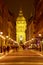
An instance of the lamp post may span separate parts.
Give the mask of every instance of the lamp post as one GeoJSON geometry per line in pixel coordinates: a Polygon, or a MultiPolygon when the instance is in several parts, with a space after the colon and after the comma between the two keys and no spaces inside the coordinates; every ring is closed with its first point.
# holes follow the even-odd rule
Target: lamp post
{"type": "Polygon", "coordinates": [[[8,40],[9,36],[6,36],[6,41],[5,45],[7,43],[8,45],[8,40]]]}
{"type": "Polygon", "coordinates": [[[2,52],[2,40],[1,35],[2,37],[3,32],[0,32],[0,38],[1,50],[1,54],[2,52]]]}
{"type": "Polygon", "coordinates": [[[40,49],[42,53],[42,34],[39,34],[40,42],[40,46],[41,48],[40,49]]]}

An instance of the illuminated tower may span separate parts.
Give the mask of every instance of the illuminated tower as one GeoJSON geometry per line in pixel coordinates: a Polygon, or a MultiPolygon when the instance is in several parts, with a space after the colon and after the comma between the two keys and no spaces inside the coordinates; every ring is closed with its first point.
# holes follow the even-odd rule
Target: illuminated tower
{"type": "Polygon", "coordinates": [[[24,16],[23,15],[22,10],[20,10],[19,13],[19,15],[16,20],[16,41],[20,43],[20,41],[25,42],[26,40],[26,32],[25,34],[26,28],[26,20],[24,16]]]}

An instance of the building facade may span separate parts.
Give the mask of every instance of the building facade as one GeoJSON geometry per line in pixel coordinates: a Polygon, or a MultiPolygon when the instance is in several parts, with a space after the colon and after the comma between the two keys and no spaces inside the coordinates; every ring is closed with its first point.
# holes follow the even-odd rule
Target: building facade
{"type": "Polygon", "coordinates": [[[19,15],[16,20],[16,41],[20,43],[20,41],[25,42],[26,40],[26,31],[25,33],[26,29],[26,20],[24,16],[23,15],[22,10],[20,10],[19,13],[19,15]]]}
{"type": "Polygon", "coordinates": [[[6,36],[7,36],[13,39],[14,41],[15,39],[15,31],[14,27],[15,27],[13,24],[13,16],[11,16],[6,5],[5,4],[3,0],[0,0],[0,34],[2,32],[3,33],[1,38],[0,39],[0,47],[1,47],[6,44],[5,43],[6,36]],[[4,40],[4,38],[5,38],[5,39],[4,40]]]}
{"type": "Polygon", "coordinates": [[[37,0],[39,1],[36,0],[35,3],[35,16],[34,21],[36,33],[35,31],[36,34],[37,32],[36,37],[38,34],[42,34],[43,36],[43,0],[37,0]]]}

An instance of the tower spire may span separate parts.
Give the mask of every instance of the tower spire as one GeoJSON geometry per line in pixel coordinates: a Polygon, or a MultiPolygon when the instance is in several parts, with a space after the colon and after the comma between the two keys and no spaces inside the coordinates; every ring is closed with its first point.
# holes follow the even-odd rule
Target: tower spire
{"type": "Polygon", "coordinates": [[[23,16],[22,8],[20,8],[19,15],[19,16],[23,16]]]}

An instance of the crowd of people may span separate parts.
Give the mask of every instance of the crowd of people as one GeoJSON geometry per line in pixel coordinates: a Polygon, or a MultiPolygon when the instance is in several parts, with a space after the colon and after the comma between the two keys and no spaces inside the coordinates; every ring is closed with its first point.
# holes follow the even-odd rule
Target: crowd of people
{"type": "Polygon", "coordinates": [[[24,44],[23,43],[19,45],[17,44],[19,43],[10,43],[12,44],[5,45],[1,47],[0,46],[1,54],[3,51],[5,55],[6,52],[9,52],[11,50],[17,51],[21,48],[20,47],[24,50],[26,48],[24,44]]]}
{"type": "Polygon", "coordinates": [[[12,43],[2,47],[0,47],[2,53],[3,51],[5,55],[6,51],[9,52],[11,50],[18,51],[21,47],[23,50],[31,48],[35,48],[36,50],[36,46],[38,48],[35,44],[30,44],[30,46],[28,42],[28,44],[26,43],[27,44],[23,44],[21,41],[20,44],[16,43],[12,43]]]}

